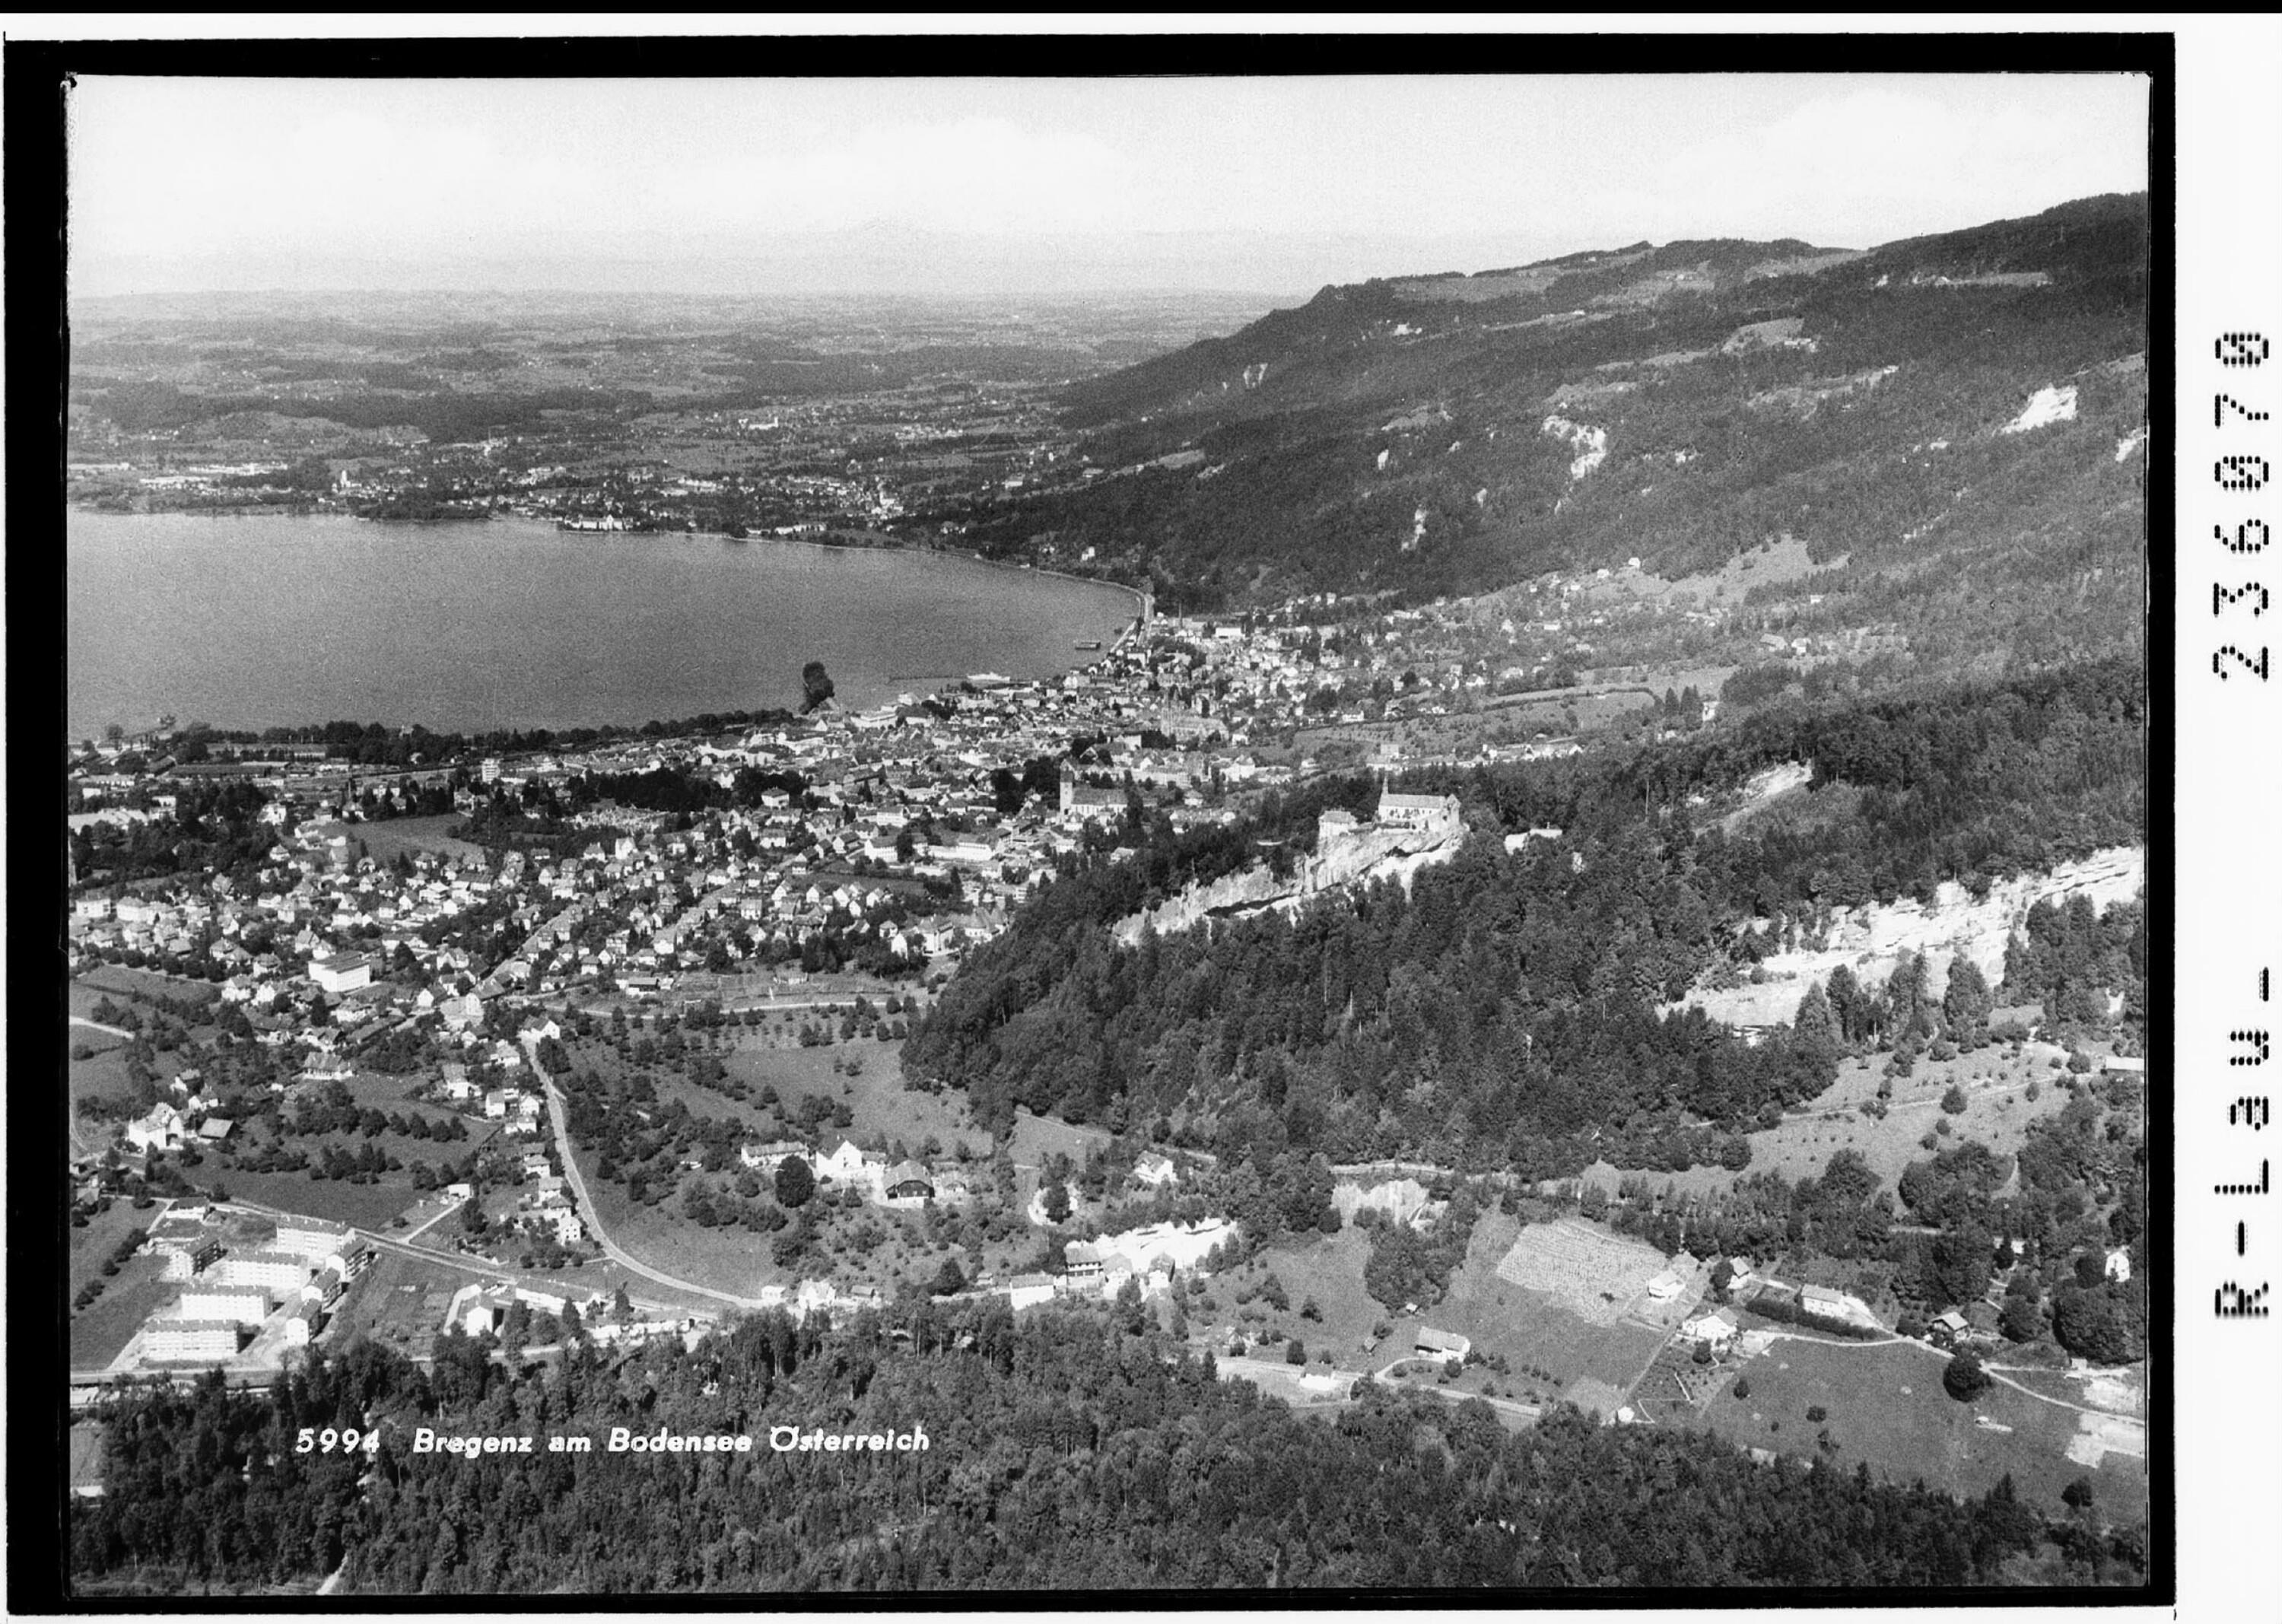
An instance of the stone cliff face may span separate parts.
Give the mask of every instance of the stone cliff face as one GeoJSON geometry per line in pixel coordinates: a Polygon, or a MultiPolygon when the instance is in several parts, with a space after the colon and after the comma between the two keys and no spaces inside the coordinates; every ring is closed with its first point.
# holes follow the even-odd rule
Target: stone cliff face
{"type": "Polygon", "coordinates": [[[1960,952],[1969,956],[1994,988],[2001,982],[2006,943],[2038,901],[2063,902],[2076,892],[2088,895],[2097,911],[2137,897],[2145,881],[2145,848],[2115,847],[2040,876],[2024,876],[1997,882],[1979,902],[1953,882],[1940,885],[1931,908],[1913,900],[1836,911],[1823,950],[1780,952],[1765,960],[1766,983],[1732,989],[1696,991],[1680,1001],[1730,1025],[1760,1026],[1791,1021],[1808,985],[1844,964],[1867,981],[1882,983],[1906,951],[1929,957],[1936,995],[1945,986],[1950,962],[1960,952]]]}
{"type": "Polygon", "coordinates": [[[1355,887],[1374,879],[1394,879],[1408,891],[1412,878],[1422,867],[1451,859],[1463,843],[1464,829],[1434,838],[1399,829],[1368,828],[1321,842],[1317,854],[1300,860],[1290,879],[1278,880],[1263,866],[1254,866],[1202,887],[1191,886],[1157,908],[1122,920],[1112,929],[1121,945],[1137,944],[1146,924],[1161,936],[1186,930],[1209,918],[1233,920],[1250,917],[1272,907],[1293,913],[1310,898],[1327,890],[1355,887]]]}

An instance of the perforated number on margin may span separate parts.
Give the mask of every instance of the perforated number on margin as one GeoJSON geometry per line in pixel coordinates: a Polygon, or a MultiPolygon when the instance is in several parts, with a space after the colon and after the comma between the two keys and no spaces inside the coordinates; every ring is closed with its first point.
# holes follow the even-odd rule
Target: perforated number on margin
{"type": "Polygon", "coordinates": [[[2255,663],[2239,649],[2227,644],[2213,656],[2213,671],[2224,680],[2232,675],[2224,664],[2230,658],[2239,662],[2263,681],[2268,680],[2269,649],[2262,645],[2255,663]]]}
{"type": "Polygon", "coordinates": [[[2270,345],[2263,335],[2254,332],[2230,332],[2219,336],[2214,342],[2215,357],[2224,365],[2232,367],[2255,367],[2263,364],[2270,354],[2270,345]]]}
{"type": "Polygon", "coordinates": [[[2252,582],[2232,591],[2214,583],[2214,615],[2222,613],[2225,606],[2237,602],[2248,594],[2256,594],[2249,610],[2254,618],[2262,615],[2269,606],[2270,598],[2267,589],[2258,583],[2252,582]]]}
{"type": "Polygon", "coordinates": [[[2270,480],[2270,464],[2262,456],[2231,455],[2218,459],[2215,464],[2214,478],[2222,488],[2231,490],[2262,490],[2270,480]]]}
{"type": "Polygon", "coordinates": [[[2238,553],[2253,553],[2263,551],[2270,540],[2270,531],[2267,523],[2260,519],[2251,519],[2238,524],[2234,538],[2229,540],[2223,526],[2214,524],[2214,538],[2232,551],[2238,553]],[[2256,540],[2250,540],[2250,532],[2254,528],[2258,533],[2256,540]]]}

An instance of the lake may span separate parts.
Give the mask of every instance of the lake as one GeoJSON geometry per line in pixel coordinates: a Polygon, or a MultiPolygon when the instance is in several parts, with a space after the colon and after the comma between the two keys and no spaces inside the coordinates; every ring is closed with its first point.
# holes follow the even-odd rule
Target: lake
{"type": "Polygon", "coordinates": [[[1054,674],[1097,656],[1073,649],[1075,641],[1111,642],[1137,609],[1129,592],[951,556],[703,535],[566,532],[532,519],[428,525],[369,523],[342,516],[118,515],[74,511],[66,518],[67,727],[72,740],[97,735],[107,723],[147,728],[161,714],[243,729],[346,719],[456,730],[624,723],[799,704],[803,664],[823,661],[843,703],[863,708],[983,670],[1019,678],[1054,674]]]}

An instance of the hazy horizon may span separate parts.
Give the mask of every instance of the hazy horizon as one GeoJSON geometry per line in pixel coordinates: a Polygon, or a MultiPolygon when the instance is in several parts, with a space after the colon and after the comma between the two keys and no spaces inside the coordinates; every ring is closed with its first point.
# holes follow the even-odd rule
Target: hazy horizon
{"type": "Polygon", "coordinates": [[[72,297],[250,291],[1005,296],[1222,293],[1286,299],[1375,276],[1479,270],[1646,239],[1797,237],[1821,246],[1865,247],[2147,186],[2147,80],[2134,75],[1732,75],[1083,80],[395,81],[82,79],[70,97],[72,297]]]}

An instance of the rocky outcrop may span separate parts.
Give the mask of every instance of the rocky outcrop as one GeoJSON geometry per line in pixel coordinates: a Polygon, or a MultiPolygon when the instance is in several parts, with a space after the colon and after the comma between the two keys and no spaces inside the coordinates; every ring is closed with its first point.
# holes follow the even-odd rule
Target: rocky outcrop
{"type": "Polygon", "coordinates": [[[1692,991],[1677,1006],[1693,1006],[1731,1026],[1761,1027],[1790,1022],[1809,983],[1825,981],[1832,970],[1844,964],[1867,981],[1882,982],[1906,952],[1929,957],[1935,992],[1945,986],[1950,962],[1961,952],[1974,961],[1993,987],[2001,983],[2006,943],[2038,903],[2088,895],[2097,911],[2137,897],[2145,881],[2144,847],[2115,847],[2042,874],[1997,882],[1979,901],[1955,882],[1943,882],[1930,908],[1913,899],[1856,909],[1836,909],[1822,950],[1784,952],[1764,960],[1765,983],[1731,989],[1692,991]]]}

